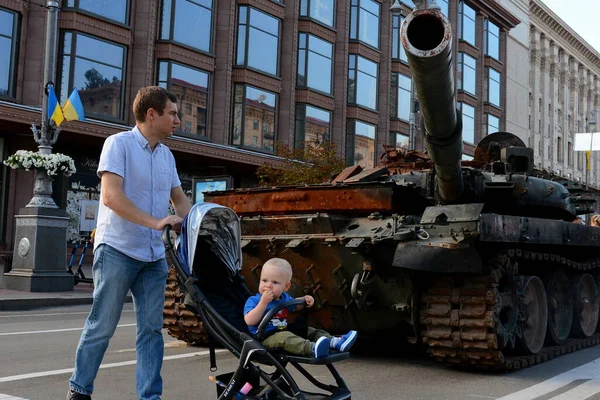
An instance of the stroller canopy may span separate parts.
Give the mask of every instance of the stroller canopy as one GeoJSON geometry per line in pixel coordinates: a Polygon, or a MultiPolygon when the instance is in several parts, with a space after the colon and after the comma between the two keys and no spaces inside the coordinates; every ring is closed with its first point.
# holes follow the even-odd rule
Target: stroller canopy
{"type": "MultiPolygon", "coordinates": [[[[213,253],[223,264],[227,269],[230,276],[238,275],[242,264],[240,219],[232,209],[213,203],[200,203],[193,206],[188,214],[182,222],[182,229],[177,250],[178,257],[183,267],[190,275],[193,271],[198,241],[202,240],[209,245],[213,253]]],[[[202,262],[202,255],[198,255],[198,262],[202,262]]]]}

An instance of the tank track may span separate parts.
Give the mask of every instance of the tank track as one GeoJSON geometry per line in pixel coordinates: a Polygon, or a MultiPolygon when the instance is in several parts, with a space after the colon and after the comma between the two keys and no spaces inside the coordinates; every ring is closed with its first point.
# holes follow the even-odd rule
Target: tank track
{"type": "MultiPolygon", "coordinates": [[[[600,343],[600,334],[581,339],[572,338],[562,345],[547,345],[535,355],[513,355],[503,349],[510,348],[510,343],[504,343],[503,336],[498,335],[498,284],[503,274],[513,274],[516,270],[511,271],[509,266],[515,262],[523,262],[540,261],[576,271],[597,271],[600,266],[600,262],[579,263],[554,254],[524,251],[520,249],[513,249],[499,254],[489,262],[488,274],[475,276],[446,276],[435,279],[427,291],[421,296],[421,311],[420,318],[423,342],[429,346],[427,351],[438,361],[447,365],[504,371],[521,369],[600,343]]],[[[517,326],[513,335],[520,336],[520,327],[517,326]]],[[[524,313],[520,309],[518,319],[524,319],[524,313]]]]}
{"type": "Polygon", "coordinates": [[[174,267],[170,267],[168,274],[166,287],[165,304],[163,314],[164,318],[163,323],[163,327],[167,330],[169,335],[177,339],[192,345],[207,345],[209,335],[196,313],[188,309],[184,304],[185,291],[181,288],[177,279],[176,272],[174,267]]]}

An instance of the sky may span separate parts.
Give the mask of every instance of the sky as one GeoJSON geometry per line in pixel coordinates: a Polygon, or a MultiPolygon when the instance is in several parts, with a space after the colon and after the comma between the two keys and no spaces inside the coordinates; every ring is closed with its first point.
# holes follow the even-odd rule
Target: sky
{"type": "Polygon", "coordinates": [[[600,1],[596,0],[542,0],[546,5],[589,44],[596,49],[600,53],[600,32],[598,25],[600,21],[600,1]]]}

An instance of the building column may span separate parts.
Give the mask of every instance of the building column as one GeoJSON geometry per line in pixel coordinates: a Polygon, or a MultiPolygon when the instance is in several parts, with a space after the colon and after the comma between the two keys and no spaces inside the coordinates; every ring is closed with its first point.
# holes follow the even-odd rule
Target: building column
{"type": "Polygon", "coordinates": [[[350,2],[337,2],[335,9],[335,22],[337,34],[334,50],[334,78],[333,87],[335,99],[335,104],[333,113],[332,130],[332,141],[336,147],[337,152],[344,160],[346,151],[347,123],[346,119],[347,115],[347,98],[348,94],[347,83],[348,78],[349,26],[349,22],[350,2]]]}

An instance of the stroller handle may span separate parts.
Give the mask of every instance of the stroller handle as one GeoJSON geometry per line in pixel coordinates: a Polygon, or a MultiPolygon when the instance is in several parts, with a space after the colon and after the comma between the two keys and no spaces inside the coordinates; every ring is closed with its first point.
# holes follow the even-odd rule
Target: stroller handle
{"type": "Polygon", "coordinates": [[[163,228],[162,233],[162,240],[164,244],[167,251],[169,251],[174,248],[171,238],[170,233],[172,229],[172,225],[167,225],[163,228]]]}
{"type": "Polygon", "coordinates": [[[257,329],[255,336],[258,340],[262,340],[265,331],[269,323],[276,313],[283,309],[291,306],[306,305],[306,301],[303,299],[294,299],[279,304],[270,310],[265,315],[261,321],[257,329]]]}

